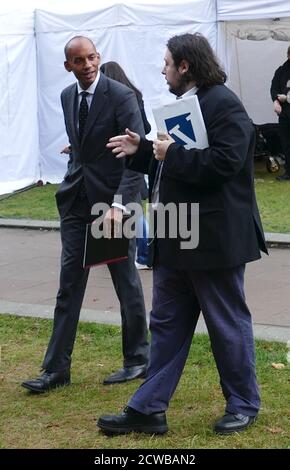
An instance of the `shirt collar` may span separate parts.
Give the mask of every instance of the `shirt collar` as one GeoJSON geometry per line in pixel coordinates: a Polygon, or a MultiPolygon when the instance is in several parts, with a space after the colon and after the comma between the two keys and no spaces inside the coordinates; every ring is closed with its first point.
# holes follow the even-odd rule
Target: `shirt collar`
{"type": "Polygon", "coordinates": [[[83,93],[81,92],[86,91],[88,93],[93,95],[98,84],[100,77],[100,71],[98,71],[95,81],[90,85],[88,89],[84,90],[81,87],[79,83],[80,82],[77,82],[77,86],[78,94],[83,93]]]}
{"type": "Polygon", "coordinates": [[[196,94],[198,90],[199,89],[195,86],[189,90],[179,97],[181,98],[185,98],[196,94]]]}

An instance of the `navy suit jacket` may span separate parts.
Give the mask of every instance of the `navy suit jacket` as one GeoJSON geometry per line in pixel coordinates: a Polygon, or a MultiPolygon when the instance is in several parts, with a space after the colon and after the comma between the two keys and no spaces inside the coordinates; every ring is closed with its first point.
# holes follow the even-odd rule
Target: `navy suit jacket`
{"type": "Polygon", "coordinates": [[[100,78],[93,97],[85,127],[82,142],[80,142],[77,128],[78,112],[77,87],[76,83],[63,90],[61,97],[66,129],[71,147],[71,152],[68,164],[68,170],[56,194],[58,209],[62,217],[69,211],[78,192],[83,178],[90,206],[97,202],[104,202],[110,205],[117,196],[122,196],[122,205],[136,200],[143,177],[134,171],[125,168],[125,162],[121,159],[116,159],[110,150],[105,147],[110,137],[125,132],[125,128],[129,127],[144,136],[144,128],[140,111],[134,92],[124,85],[120,83],[110,79],[101,73],[100,78]]]}
{"type": "MultiPolygon", "coordinates": [[[[204,270],[230,268],[261,258],[260,250],[267,251],[254,191],[253,158],[255,142],[255,133],[254,128],[242,104],[235,94],[224,85],[217,85],[210,88],[198,90],[198,96],[208,136],[209,147],[205,149],[197,149],[185,150],[181,145],[174,143],[170,145],[167,151],[163,166],[158,199],[165,205],[171,202],[177,203],[199,203],[199,245],[194,249],[181,249],[180,237],[160,239],[151,244],[151,262],[154,258],[154,250],[158,249],[158,259],[163,265],[175,268],[204,270]]],[[[127,166],[132,169],[149,174],[149,194],[151,194],[158,162],[152,157],[152,142],[141,139],[138,152],[132,157],[127,159],[127,166]]],[[[193,223],[188,210],[188,228],[193,223]]]]}

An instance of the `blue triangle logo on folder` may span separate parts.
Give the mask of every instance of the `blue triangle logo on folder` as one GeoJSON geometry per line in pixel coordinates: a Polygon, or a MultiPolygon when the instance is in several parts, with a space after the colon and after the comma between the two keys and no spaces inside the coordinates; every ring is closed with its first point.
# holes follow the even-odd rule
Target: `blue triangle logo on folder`
{"type": "Polygon", "coordinates": [[[192,144],[192,142],[196,142],[195,134],[193,129],[191,120],[189,119],[190,113],[186,113],[184,114],[165,119],[165,123],[166,125],[167,131],[175,141],[175,142],[185,146],[192,144]]]}

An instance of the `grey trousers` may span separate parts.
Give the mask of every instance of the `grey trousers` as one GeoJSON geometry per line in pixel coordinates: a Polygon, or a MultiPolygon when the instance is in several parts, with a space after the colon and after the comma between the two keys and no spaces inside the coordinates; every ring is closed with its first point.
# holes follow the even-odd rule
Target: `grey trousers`
{"type": "MultiPolygon", "coordinates": [[[[77,198],[69,213],[61,221],[61,233],[62,247],[60,281],[54,314],[53,330],[44,359],[42,366],[46,371],[52,372],[66,370],[70,368],[72,354],[80,312],[88,278],[89,270],[82,267],[86,224],[92,221],[88,203],[86,198],[77,198]]],[[[122,346],[125,366],[147,364],[148,360],[147,323],[142,288],[139,276],[135,266],[135,256],[136,242],[133,238],[129,244],[128,260],[124,260],[118,263],[108,265],[116,293],[120,302],[120,309],[122,325],[122,346]]]]}

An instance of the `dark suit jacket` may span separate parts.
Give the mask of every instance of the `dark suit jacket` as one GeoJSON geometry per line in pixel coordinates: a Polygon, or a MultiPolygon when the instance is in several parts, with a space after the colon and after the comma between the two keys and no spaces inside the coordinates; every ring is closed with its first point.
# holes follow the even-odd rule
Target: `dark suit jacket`
{"type": "MultiPolygon", "coordinates": [[[[286,96],[290,89],[288,85],[290,81],[290,60],[287,60],[284,64],[277,69],[272,80],[270,91],[273,102],[277,99],[277,94],[286,94],[286,96]]],[[[290,117],[290,105],[287,101],[281,104],[282,110],[279,117],[290,117]]]]}
{"type": "MultiPolygon", "coordinates": [[[[201,150],[197,149],[186,150],[179,144],[171,144],[167,151],[163,166],[158,199],[164,204],[171,202],[180,203],[199,203],[199,243],[197,248],[189,250],[180,250],[180,239],[158,239],[157,243],[159,260],[165,266],[183,269],[193,269],[204,270],[230,268],[260,258],[260,250],[267,251],[255,196],[253,172],[253,156],[255,141],[254,128],[242,104],[233,92],[223,85],[217,85],[207,89],[199,89],[198,96],[208,135],[209,147],[201,150]]],[[[149,193],[151,194],[153,183],[158,162],[152,156],[152,142],[142,139],[137,155],[127,159],[128,167],[144,173],[149,173],[149,193]]],[[[192,221],[189,214],[188,223],[189,227],[192,221]]],[[[156,242],[151,245],[156,248],[156,242]]]]}
{"type": "Polygon", "coordinates": [[[122,196],[123,205],[136,200],[143,176],[126,168],[123,159],[116,159],[110,150],[105,147],[110,137],[124,132],[127,126],[144,136],[144,128],[135,93],[127,87],[106,77],[101,73],[100,78],[93,97],[82,140],[80,144],[77,127],[78,113],[77,90],[77,84],[70,85],[61,93],[61,99],[64,115],[66,130],[71,147],[71,153],[68,165],[68,170],[56,195],[59,212],[62,217],[68,212],[79,190],[80,183],[83,177],[90,206],[97,202],[104,202],[111,205],[116,195],[122,196]]]}

